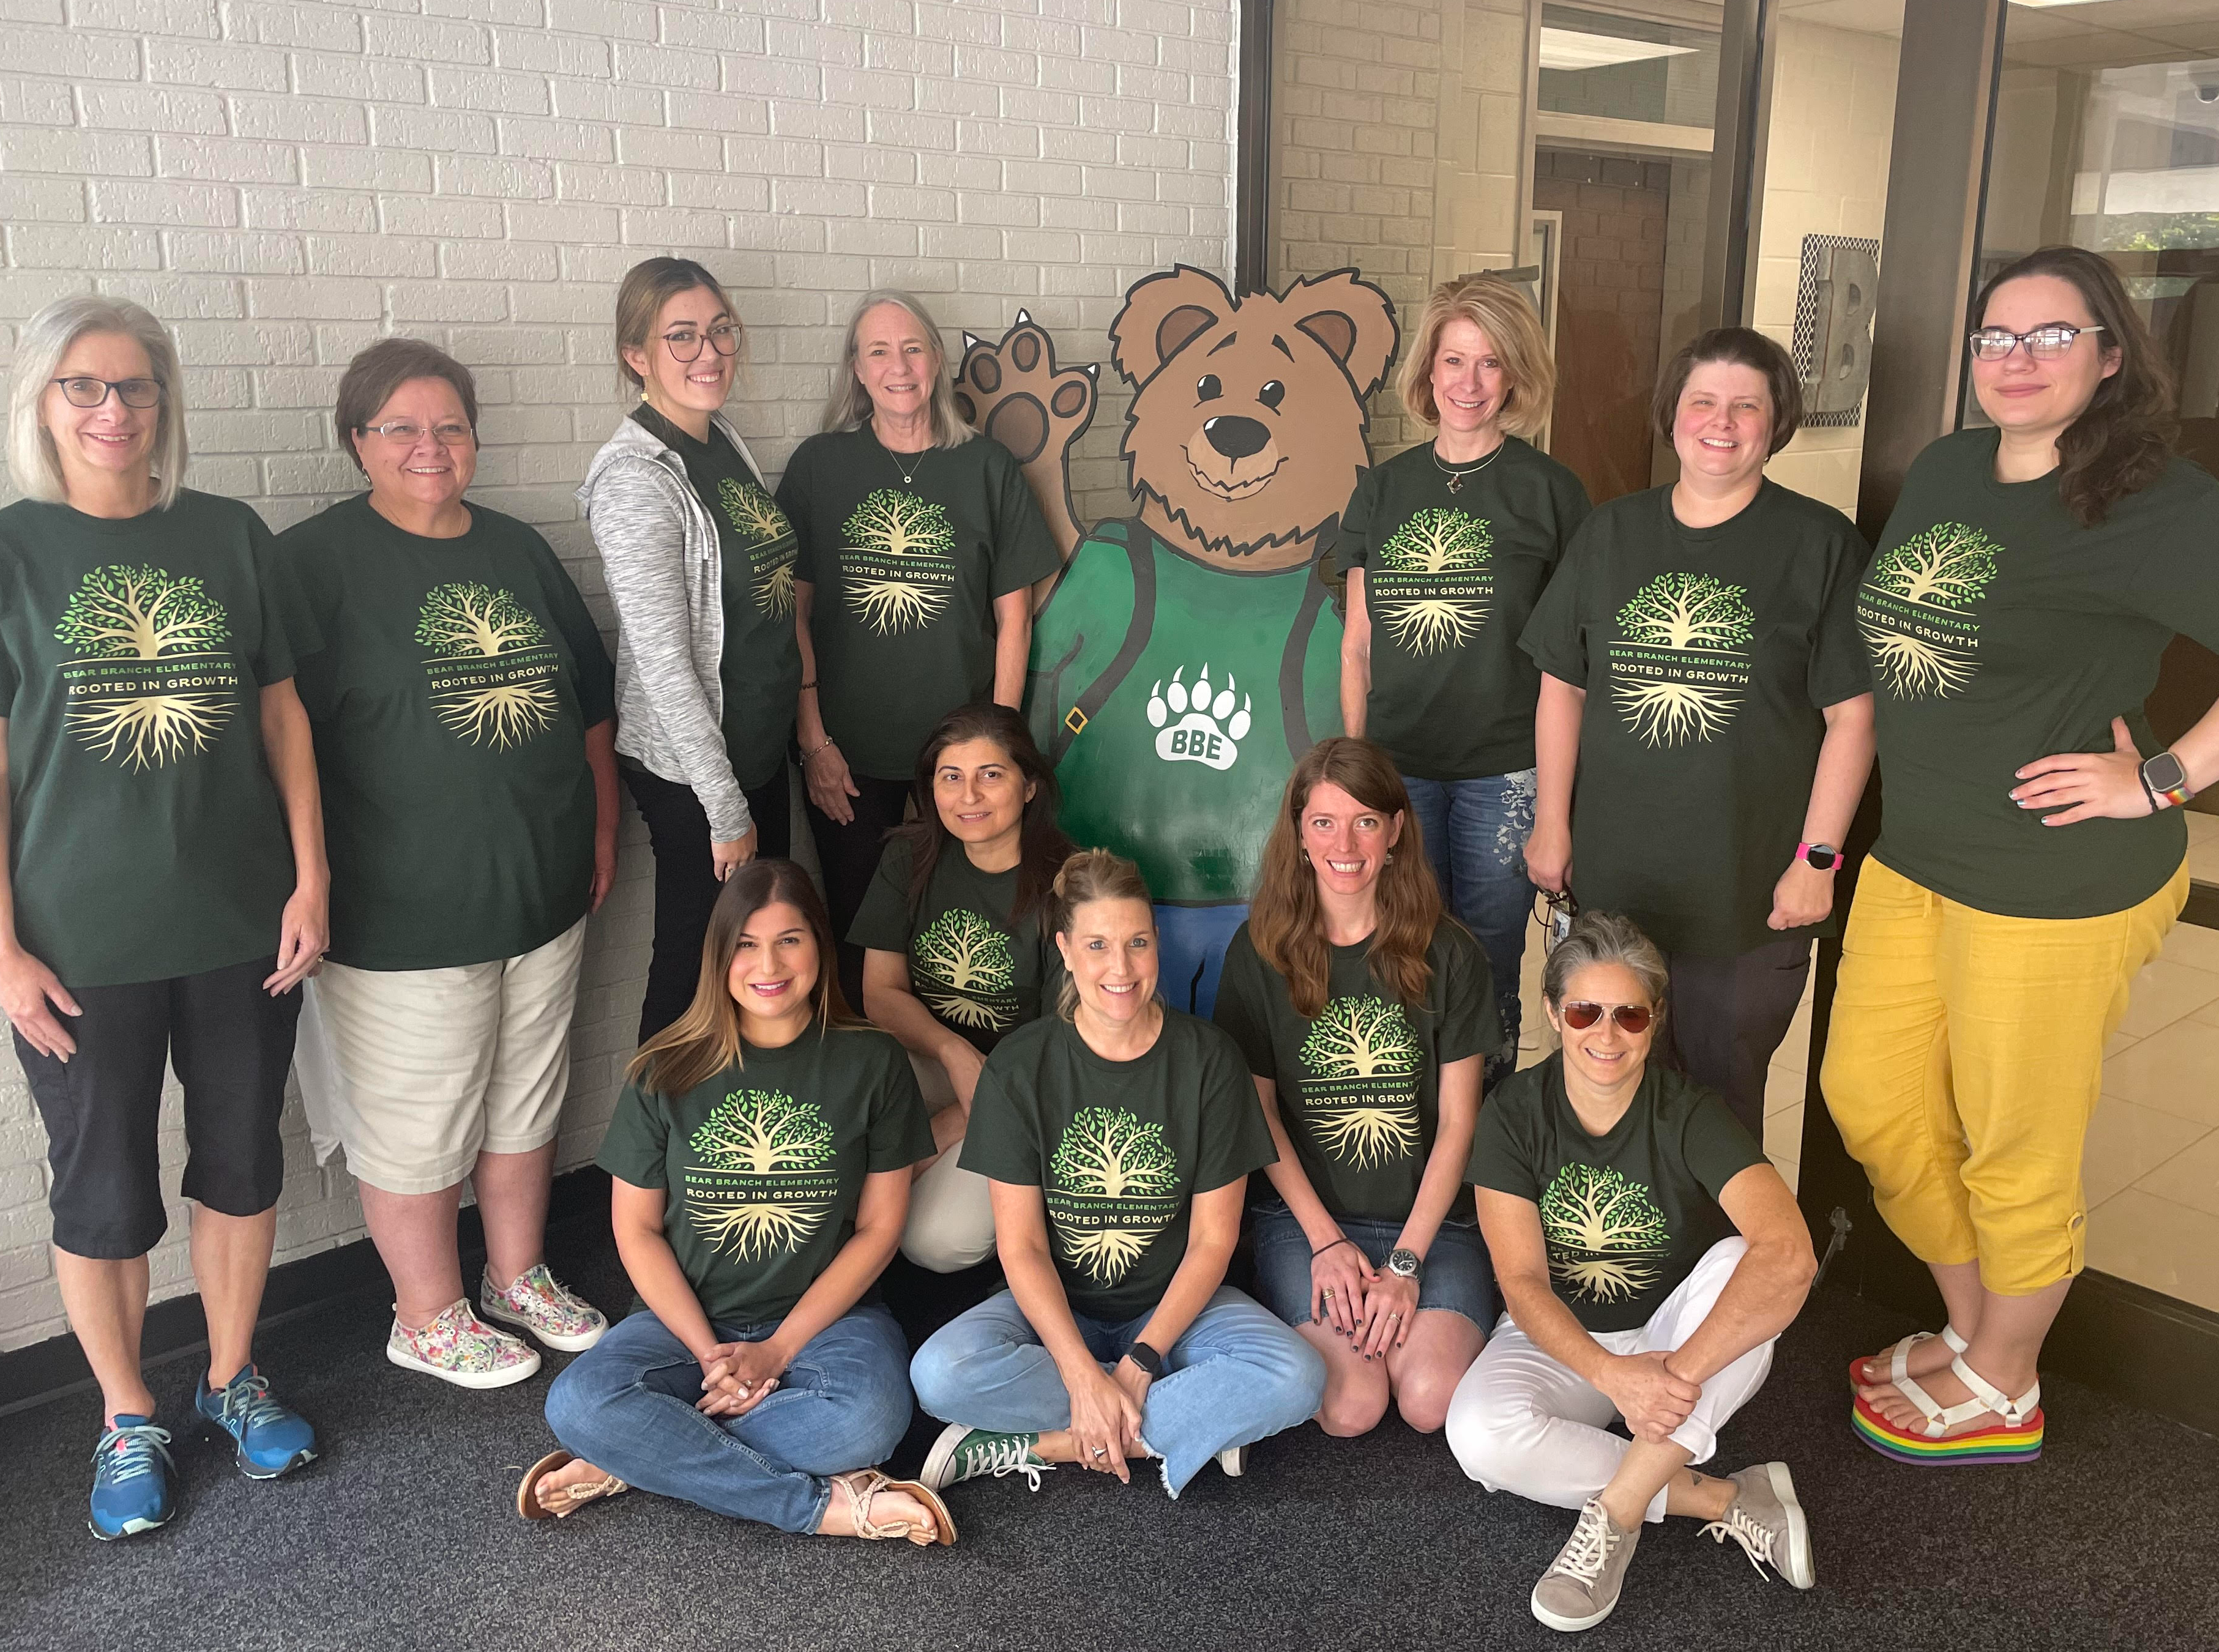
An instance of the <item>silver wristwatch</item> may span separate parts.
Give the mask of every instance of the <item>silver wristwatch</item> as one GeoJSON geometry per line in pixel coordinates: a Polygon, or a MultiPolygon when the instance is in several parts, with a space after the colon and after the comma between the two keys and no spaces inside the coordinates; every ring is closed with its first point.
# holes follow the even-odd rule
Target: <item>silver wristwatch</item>
{"type": "Polygon", "coordinates": [[[1413,1250],[1399,1246],[1390,1251],[1385,1260],[1384,1267],[1389,1273],[1397,1277],[1414,1281],[1420,1277],[1421,1270],[1420,1258],[1413,1250]]]}

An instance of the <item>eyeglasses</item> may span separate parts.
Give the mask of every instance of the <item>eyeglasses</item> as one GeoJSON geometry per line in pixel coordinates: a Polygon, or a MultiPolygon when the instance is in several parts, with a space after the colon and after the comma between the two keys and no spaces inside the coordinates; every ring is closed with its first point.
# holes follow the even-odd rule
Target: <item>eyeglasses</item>
{"type": "Polygon", "coordinates": [[[2105,331],[2100,325],[2080,327],[2051,324],[2021,334],[1999,327],[1986,327],[1972,332],[1968,336],[1973,355],[1978,359],[1990,362],[2005,360],[2018,345],[2024,344],[2031,360],[2055,360],[2067,354],[2079,335],[2105,331]]]}
{"type": "Polygon", "coordinates": [[[1566,1026],[1582,1032],[1596,1025],[1607,1010],[1619,1029],[1630,1035],[1638,1036],[1650,1029],[1655,1014],[1650,1006],[1625,1004],[1607,1006],[1589,1001],[1567,1001],[1559,1005],[1559,1015],[1566,1026]]]}
{"type": "Polygon", "coordinates": [[[729,357],[736,354],[739,344],[740,330],[736,325],[727,322],[712,326],[705,334],[689,328],[677,330],[662,336],[673,358],[681,363],[691,363],[700,356],[702,345],[705,338],[718,356],[729,357]]]}
{"type": "MultiPolygon", "coordinates": [[[[426,433],[425,426],[410,420],[392,420],[382,425],[362,426],[363,432],[379,436],[397,444],[413,446],[426,433]]],[[[432,427],[429,432],[434,442],[443,447],[451,449],[469,446],[475,444],[475,432],[468,425],[450,423],[432,427]]]]}
{"type": "Polygon", "coordinates": [[[113,382],[89,376],[56,377],[50,382],[62,386],[65,399],[72,406],[87,409],[97,408],[104,403],[112,390],[125,407],[141,410],[157,407],[161,398],[164,388],[158,380],[141,377],[113,382]]]}

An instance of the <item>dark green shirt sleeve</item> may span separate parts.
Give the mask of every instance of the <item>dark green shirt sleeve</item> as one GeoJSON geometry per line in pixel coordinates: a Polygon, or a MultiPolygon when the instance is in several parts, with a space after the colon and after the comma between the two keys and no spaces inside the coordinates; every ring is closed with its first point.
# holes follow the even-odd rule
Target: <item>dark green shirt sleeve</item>
{"type": "Polygon", "coordinates": [[[2132,577],[2129,590],[2129,605],[2139,612],[2211,649],[2219,649],[2219,555],[2214,555],[2214,490],[2208,486],[2198,489],[2192,505],[2179,512],[2163,536],[2156,537],[2132,577]]]}
{"type": "Polygon", "coordinates": [[[262,620],[258,646],[247,661],[258,687],[289,680],[295,674],[297,659],[321,652],[325,642],[302,591],[292,558],[277,551],[276,542],[258,517],[241,506],[247,516],[261,601],[262,620]]]}
{"type": "Polygon", "coordinates": [[[1520,645],[1543,672],[1584,690],[1588,685],[1589,665],[1582,622],[1581,580],[1582,547],[1588,537],[1584,529],[1574,537],[1520,637],[1520,645]]]}
{"type": "Polygon", "coordinates": [[[932,1156],[934,1148],[929,1117],[907,1054],[890,1034],[857,1033],[845,1036],[867,1037],[885,1046],[880,1052],[882,1070],[877,1082],[867,1127],[867,1166],[873,1173],[904,1168],[932,1156]]]}
{"type": "Polygon", "coordinates": [[[1366,470],[1358,480],[1340,519],[1337,540],[1333,551],[1335,564],[1344,577],[1350,569],[1367,568],[1371,549],[1372,525],[1382,493],[1382,470],[1375,468],[1366,470]]]}
{"type": "Polygon", "coordinates": [[[1238,1046],[1227,1034],[1202,1022],[1209,1036],[1203,1060],[1197,1167],[1192,1188],[1196,1194],[1209,1192],[1246,1177],[1250,1172],[1277,1162],[1277,1153],[1261,1110],[1261,1103],[1238,1046]]]}
{"type": "Polygon", "coordinates": [[[990,443],[994,450],[988,473],[993,496],[993,559],[989,593],[995,599],[1027,587],[1059,572],[1061,563],[1060,553],[1021,467],[1007,450],[983,437],[973,439],[990,443]]]}
{"type": "Polygon", "coordinates": [[[1275,987],[1255,951],[1245,923],[1236,933],[1227,950],[1212,1017],[1217,1026],[1231,1037],[1245,1056],[1250,1073],[1277,1083],[1278,1073],[1271,1033],[1268,996],[1275,987]]]}
{"type": "Polygon", "coordinates": [[[1811,703],[1821,710],[1872,692],[1868,649],[1855,623],[1859,584],[1871,550],[1855,527],[1844,518],[1837,538],[1826,548],[1831,558],[1828,585],[1814,634],[1808,676],[1811,703]]]}
{"type": "Polygon", "coordinates": [[[988,1057],[977,1084],[960,1162],[960,1167],[994,1180],[1015,1185],[1042,1186],[1046,1160],[1037,1109],[1029,1096],[1016,1093],[1029,1089],[1035,1076],[1010,1061],[996,1059],[1010,1047],[1006,1043],[988,1057]]]}
{"type": "Polygon", "coordinates": [[[1719,1096],[1677,1074],[1670,1077],[1693,1091],[1681,1137],[1681,1149],[1687,1171],[1715,1202],[1733,1177],[1753,1165],[1768,1162],[1762,1150],[1719,1096]]]}
{"type": "Polygon", "coordinates": [[[846,938],[849,943],[868,949],[906,954],[912,930],[909,890],[912,863],[911,845],[898,838],[886,844],[875,873],[846,938]]]}
{"type": "Polygon", "coordinates": [[[1593,506],[1582,481],[1568,469],[1561,469],[1552,475],[1551,487],[1556,511],[1560,558],[1591,512],[1593,506]]]}
{"type": "Polygon", "coordinates": [[[797,582],[818,584],[820,577],[814,562],[816,538],[809,506],[812,459],[811,442],[805,441],[791,456],[774,495],[775,501],[796,534],[796,556],[792,573],[797,582]]]}
{"type": "Polygon", "coordinates": [[[1504,1033],[1489,965],[1482,950],[1465,934],[1456,932],[1441,951],[1442,1017],[1439,1038],[1439,1060],[1444,1065],[1471,1056],[1490,1054],[1501,1046],[1504,1033]]]}
{"type": "Polygon", "coordinates": [[[627,1084],[619,1096],[596,1161],[599,1166],[617,1179],[638,1188],[667,1189],[668,1121],[659,1099],[634,1084],[627,1084]]]}
{"type": "Polygon", "coordinates": [[[588,730],[615,717],[614,670],[600,630],[570,575],[544,537],[534,532],[531,553],[541,569],[542,585],[549,598],[553,620],[572,655],[581,724],[588,730]]]}
{"type": "Polygon", "coordinates": [[[1466,1180],[1475,1185],[1525,1199],[1538,1204],[1542,1190],[1540,1167],[1533,1163],[1529,1144],[1521,1140],[1518,1123],[1530,1106],[1526,1084],[1514,1082],[1482,1106],[1467,1165],[1466,1180]]]}

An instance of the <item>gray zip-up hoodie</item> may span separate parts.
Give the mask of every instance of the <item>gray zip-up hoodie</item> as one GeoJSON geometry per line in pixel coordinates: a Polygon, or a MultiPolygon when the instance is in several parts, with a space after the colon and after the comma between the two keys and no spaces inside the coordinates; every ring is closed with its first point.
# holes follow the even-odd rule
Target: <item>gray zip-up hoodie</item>
{"type": "MultiPolygon", "coordinates": [[[[616,664],[618,749],[662,779],[691,786],[704,808],[713,842],[731,842],[744,835],[752,823],[747,800],[731,767],[721,729],[724,621],[721,553],[717,525],[689,481],[680,454],[628,416],[593,459],[578,496],[601,562],[619,624],[616,664]]],[[[753,457],[733,426],[719,413],[712,421],[753,468],[753,457]]]]}

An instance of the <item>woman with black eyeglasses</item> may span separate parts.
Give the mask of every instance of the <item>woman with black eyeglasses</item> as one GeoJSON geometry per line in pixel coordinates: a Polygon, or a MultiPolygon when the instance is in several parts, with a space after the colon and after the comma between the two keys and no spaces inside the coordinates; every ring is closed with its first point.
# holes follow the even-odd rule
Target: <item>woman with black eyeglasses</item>
{"type": "Polygon", "coordinates": [[[655,940],[638,1033],[643,1041],[674,1022],[693,999],[709,915],[724,879],[756,854],[783,859],[789,848],[788,764],[802,670],[794,618],[796,537],[737,429],[721,411],[733,388],[744,332],[727,293],[709,270],[692,260],[659,256],[632,267],[620,288],[615,313],[619,372],[639,401],[595,456],[579,493],[620,624],[616,666],[619,767],[648,825],[656,866],[655,940]]]}

